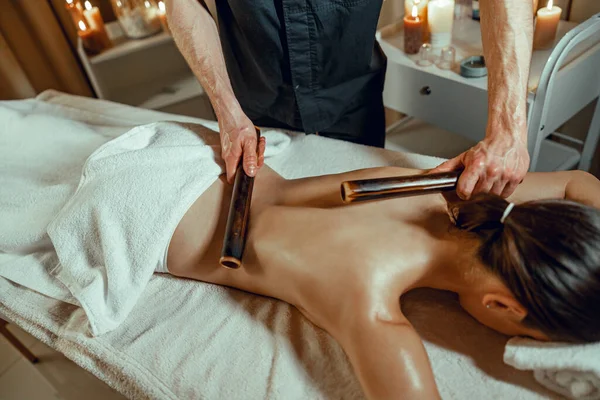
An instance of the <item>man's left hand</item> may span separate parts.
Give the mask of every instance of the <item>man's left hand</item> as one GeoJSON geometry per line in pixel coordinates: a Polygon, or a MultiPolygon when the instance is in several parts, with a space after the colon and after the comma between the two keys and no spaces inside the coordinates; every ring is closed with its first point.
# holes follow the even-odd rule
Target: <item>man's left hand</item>
{"type": "Polygon", "coordinates": [[[492,193],[506,198],[513,193],[528,171],[530,160],[526,141],[512,135],[495,134],[487,137],[470,149],[456,157],[441,164],[430,172],[445,172],[457,170],[463,170],[458,181],[456,192],[461,199],[466,200],[476,193],[492,193]]]}

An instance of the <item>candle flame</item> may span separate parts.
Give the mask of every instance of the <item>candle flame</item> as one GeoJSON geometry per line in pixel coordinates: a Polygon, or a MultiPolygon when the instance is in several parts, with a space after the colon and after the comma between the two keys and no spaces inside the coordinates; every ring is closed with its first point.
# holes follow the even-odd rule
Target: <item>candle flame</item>
{"type": "Polygon", "coordinates": [[[144,3],[146,8],[150,8],[151,6],[150,2],[149,1],[145,1],[144,3]]]}
{"type": "Polygon", "coordinates": [[[553,6],[553,0],[549,0],[547,5],[547,9],[550,10],[552,10],[553,6]]]}
{"type": "Polygon", "coordinates": [[[122,5],[121,1],[117,0],[116,5],[117,3],[117,7],[121,8],[122,6],[122,5]]]}
{"type": "Polygon", "coordinates": [[[165,12],[166,11],[166,7],[163,1],[159,1],[158,4],[158,6],[161,12],[165,12]]]}
{"type": "Polygon", "coordinates": [[[79,27],[81,31],[86,31],[87,28],[85,23],[81,20],[78,23],[79,27]]]}
{"type": "Polygon", "coordinates": [[[412,10],[411,15],[414,19],[418,20],[418,9],[416,5],[413,5],[413,6],[412,10]]]}
{"type": "Polygon", "coordinates": [[[92,9],[92,5],[89,1],[85,1],[84,5],[86,9],[86,10],[91,11],[92,9]]]}
{"type": "Polygon", "coordinates": [[[74,0],[66,0],[66,3],[70,5],[72,4],[74,0]]]}
{"type": "Polygon", "coordinates": [[[416,5],[420,4],[421,0],[414,0],[414,5],[416,5]]]}

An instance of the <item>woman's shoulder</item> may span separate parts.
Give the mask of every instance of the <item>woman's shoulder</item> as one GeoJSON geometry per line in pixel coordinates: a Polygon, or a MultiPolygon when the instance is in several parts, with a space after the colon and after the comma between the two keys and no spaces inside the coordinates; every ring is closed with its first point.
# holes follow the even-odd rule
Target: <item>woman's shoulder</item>
{"type": "Polygon", "coordinates": [[[600,199],[600,181],[594,176],[586,171],[578,170],[570,171],[538,172],[532,172],[528,173],[522,182],[508,199],[510,202],[519,203],[530,201],[548,199],[567,199],[591,205],[596,207],[600,207],[599,200],[593,201],[593,199],[600,199]]]}

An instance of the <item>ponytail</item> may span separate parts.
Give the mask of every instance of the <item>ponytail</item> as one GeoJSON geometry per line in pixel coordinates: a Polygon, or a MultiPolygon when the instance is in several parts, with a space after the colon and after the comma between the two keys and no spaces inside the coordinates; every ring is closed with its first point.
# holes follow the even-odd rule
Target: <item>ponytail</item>
{"type": "Polygon", "coordinates": [[[504,198],[488,194],[476,195],[470,200],[449,205],[449,210],[454,223],[460,229],[475,234],[482,240],[478,253],[481,262],[493,273],[501,279],[528,313],[524,321],[527,326],[538,329],[554,340],[585,342],[600,340],[600,320],[597,316],[600,308],[600,210],[567,200],[538,200],[512,206],[504,198]]]}

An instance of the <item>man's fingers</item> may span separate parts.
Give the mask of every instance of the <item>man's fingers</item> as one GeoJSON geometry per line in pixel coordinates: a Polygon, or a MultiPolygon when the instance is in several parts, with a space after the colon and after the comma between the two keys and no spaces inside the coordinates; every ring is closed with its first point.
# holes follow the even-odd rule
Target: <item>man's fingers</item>
{"type": "Polygon", "coordinates": [[[519,184],[519,182],[515,181],[510,181],[504,188],[500,195],[505,198],[507,198],[514,193],[519,184]]]}
{"type": "Polygon", "coordinates": [[[522,174],[513,170],[509,170],[504,172],[502,179],[498,184],[493,187],[491,191],[492,193],[500,196],[506,198],[510,196],[516,189],[521,182],[523,181],[522,174]]]}
{"type": "Polygon", "coordinates": [[[471,193],[471,195],[473,195],[481,193],[489,193],[496,181],[493,177],[491,177],[483,175],[484,176],[480,176],[476,184],[471,193]]]}
{"type": "Polygon", "coordinates": [[[256,175],[257,170],[258,166],[257,147],[257,142],[256,138],[248,138],[244,140],[243,147],[243,166],[244,170],[248,176],[253,177],[256,175]]]}
{"type": "Polygon", "coordinates": [[[503,180],[497,180],[493,185],[490,190],[490,193],[500,196],[501,196],[505,188],[509,182],[507,182],[503,180]]]}
{"type": "Polygon", "coordinates": [[[471,196],[474,189],[479,180],[479,174],[470,170],[465,170],[460,176],[457,185],[456,191],[459,197],[464,200],[468,200],[471,196]]]}
{"type": "Polygon", "coordinates": [[[231,153],[226,157],[224,157],[225,164],[226,168],[226,172],[227,180],[229,183],[233,183],[236,172],[239,162],[239,156],[235,156],[231,153]]]}
{"type": "Polygon", "coordinates": [[[264,163],[264,155],[266,147],[266,141],[265,137],[261,137],[259,140],[258,149],[258,168],[262,167],[264,163]]]}
{"type": "Polygon", "coordinates": [[[227,152],[223,152],[223,158],[225,162],[226,166],[227,180],[229,183],[233,183],[236,172],[239,165],[242,152],[241,144],[239,140],[235,140],[230,147],[227,152]]]}

